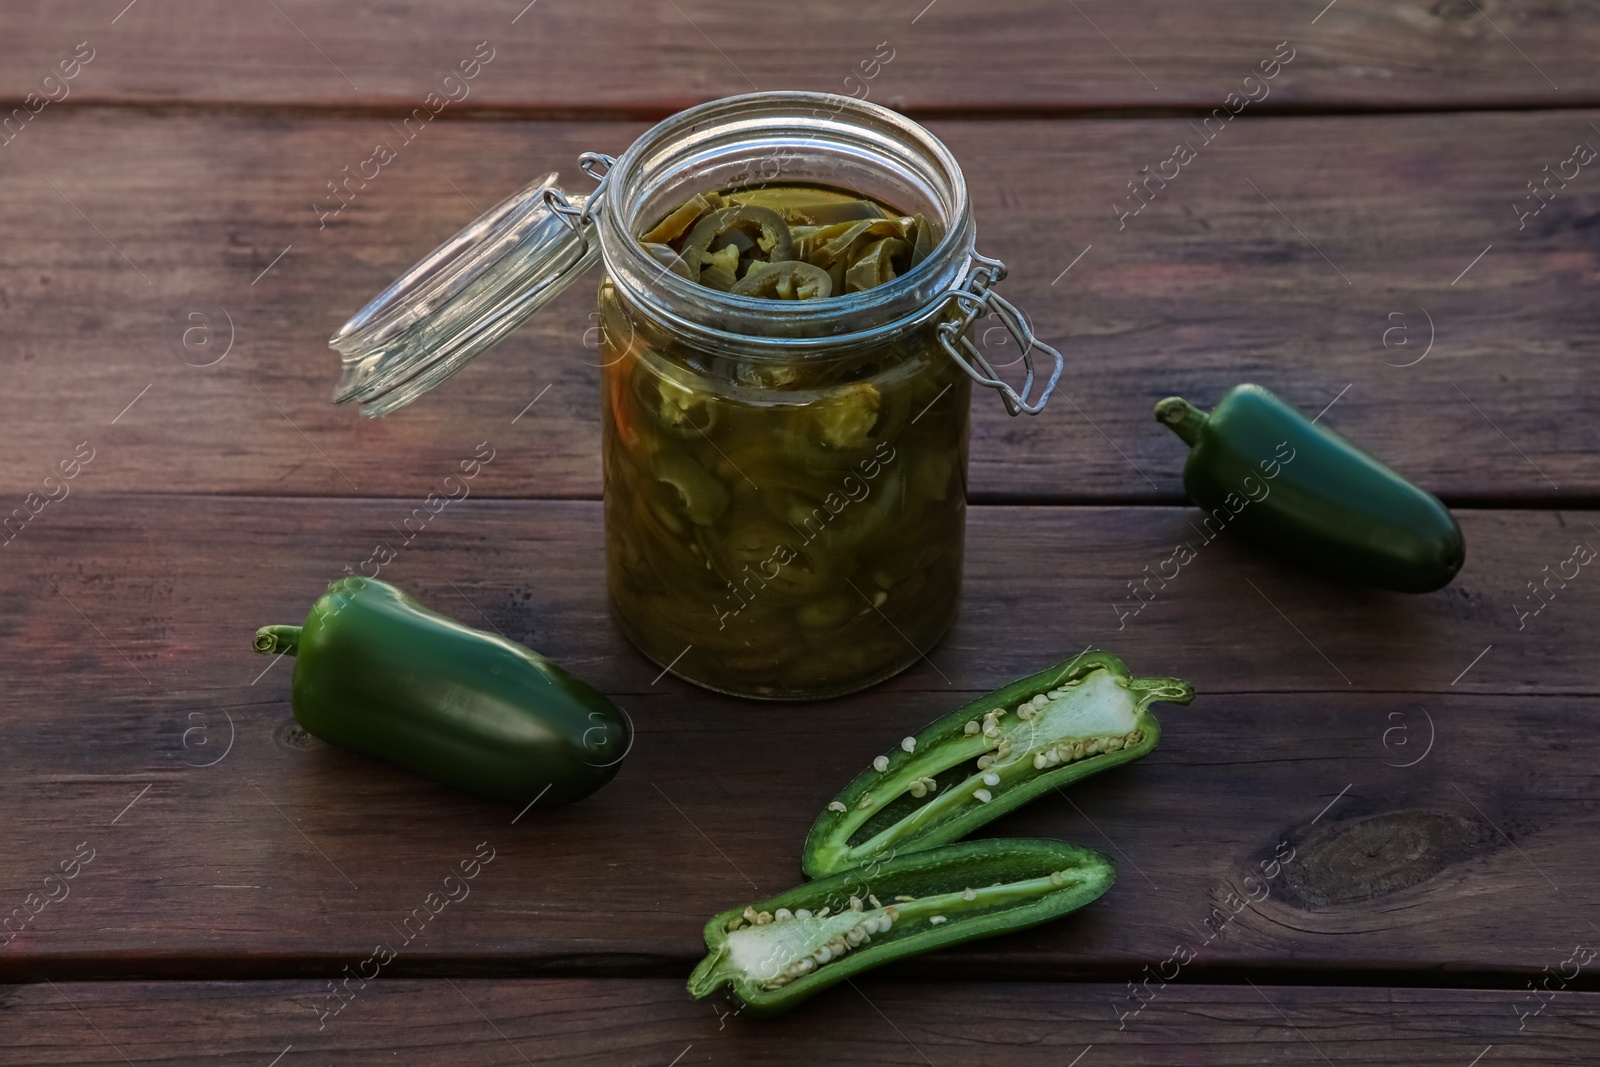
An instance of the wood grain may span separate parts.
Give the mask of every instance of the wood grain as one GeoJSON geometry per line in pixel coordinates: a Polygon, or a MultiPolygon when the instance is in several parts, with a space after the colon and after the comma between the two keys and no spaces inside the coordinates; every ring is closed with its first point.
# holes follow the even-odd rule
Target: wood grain
{"type": "MultiPolygon", "coordinates": [[[[1011,265],[1005,289],[1071,362],[1061,390],[1042,417],[1010,419],[992,397],[976,403],[970,485],[974,500],[1181,502],[1182,445],[1149,414],[1155,401],[1175,391],[1208,405],[1238,381],[1258,380],[1313,414],[1331,404],[1323,419],[1451,503],[1594,502],[1600,493],[1596,420],[1578,415],[1600,404],[1588,359],[1600,341],[1592,306],[1600,182],[1585,170],[1520,232],[1510,203],[1543,166],[1564,159],[1600,113],[1238,120],[1119,232],[1112,204],[1141,166],[1160,164],[1178,138],[1200,141],[1185,121],[934,124],[969,169],[983,250],[1011,265]]],[[[546,169],[568,171],[581,149],[622,149],[642,124],[449,123],[430,128],[322,230],[312,206],[330,180],[395,134],[385,120],[173,117],[47,112],[0,172],[0,301],[7,388],[0,400],[0,489],[20,496],[84,439],[100,450],[84,484],[108,490],[418,497],[478,441],[491,437],[506,456],[475,490],[491,496],[594,497],[600,492],[591,278],[467,371],[399,414],[372,422],[328,403],[336,365],[325,339],[389,280],[491,203],[546,169]],[[231,321],[232,350],[203,368],[225,337],[218,305],[231,321]]]]}
{"type": "Polygon", "coordinates": [[[1133,980],[1197,931],[1284,841],[1297,854],[1261,902],[1236,914],[1191,965],[1196,975],[1462,979],[1515,985],[1566,958],[1550,954],[1592,933],[1580,918],[1595,900],[1594,608],[1596,591],[1577,579],[1520,632],[1505,605],[1515,585],[1594,518],[1558,512],[1468,512],[1469,564],[1451,590],[1428,598],[1356,592],[1296,574],[1218,539],[1121,631],[1110,605],[1126,576],[1169,553],[1193,516],[1186,509],[974,508],[962,619],[929,659],[888,684],[851,698],[813,705],[759,706],[718,697],[665,677],[629,649],[605,616],[598,504],[467,500],[443,513],[381,573],[447,613],[529,644],[611,693],[633,718],[640,738],[617,780],[581,805],[525,816],[312,741],[291,726],[288,670],[249,651],[256,625],[298,620],[325,580],[392,533],[393,501],[80,495],[52,505],[12,543],[0,584],[0,637],[13,696],[0,723],[10,909],[85,842],[97,852],[64,902],[47,906],[0,955],[0,977],[288,977],[330,974],[397,929],[441,879],[485,840],[498,853],[466,901],[447,910],[393,964],[396,975],[680,974],[698,953],[704,917],[795,883],[803,834],[836,789],[885,746],[974,694],[1096,643],[1120,653],[1139,673],[1186,676],[1202,694],[1190,708],[1163,708],[1164,743],[1149,759],[1038,802],[993,826],[993,833],[1068,838],[1111,853],[1122,877],[1105,900],[1045,930],[929,957],[906,975],[1133,980]]]}
{"type": "Polygon", "coordinates": [[[1408,1064],[1464,1067],[1474,1060],[1569,1065],[1592,1064],[1592,1022],[1597,993],[1566,992],[1518,1031],[1517,992],[1502,991],[1176,984],[1163,988],[1141,1014],[1119,1030],[1114,1008],[1123,988],[1110,985],[892,981],[870,976],[832,990],[780,1020],[748,1020],[717,998],[694,1002],[674,980],[380,980],[359,986],[338,1015],[318,1015],[330,998],[324,982],[62,983],[16,987],[1,995],[0,1015],[15,1036],[0,1049],[0,1065],[33,1066],[138,1063],[169,1067],[232,1062],[372,1063],[379,1057],[477,1067],[534,1063],[582,1065],[707,1063],[1017,1065],[1132,1065],[1408,1064]]]}
{"type": "Polygon", "coordinates": [[[20,101],[81,40],[91,41],[97,56],[71,84],[69,102],[256,104],[408,111],[483,40],[496,52],[461,106],[481,111],[527,110],[546,114],[604,109],[656,114],[714,97],[782,86],[859,94],[859,64],[879,53],[894,59],[865,84],[873,100],[923,110],[1214,106],[1283,41],[1291,41],[1296,57],[1264,104],[1271,107],[1476,107],[1597,101],[1600,90],[1588,53],[1600,26],[1594,8],[1574,0],[1483,0],[1479,3],[1363,0],[1286,4],[1245,0],[1220,11],[1172,0],[1049,2],[850,4],[839,0],[755,10],[729,0],[583,5],[568,2],[361,0],[332,9],[297,0],[244,5],[208,0],[177,7],[148,1],[137,5],[67,2],[12,4],[0,53],[0,94],[20,101]]]}

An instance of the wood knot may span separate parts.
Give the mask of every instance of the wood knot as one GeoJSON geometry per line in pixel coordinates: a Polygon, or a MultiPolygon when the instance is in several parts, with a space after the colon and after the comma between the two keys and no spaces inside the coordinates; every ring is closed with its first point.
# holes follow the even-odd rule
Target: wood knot
{"type": "Polygon", "coordinates": [[[285,747],[299,751],[309,751],[320,747],[323,743],[302,728],[295,719],[290,719],[277,730],[275,735],[277,743],[285,747]]]}
{"type": "Polygon", "coordinates": [[[1430,879],[1449,866],[1495,847],[1489,827],[1453,815],[1422,811],[1386,813],[1333,828],[1299,845],[1292,861],[1283,865],[1271,893],[1291,906],[1307,909],[1368,901],[1405,890],[1430,879]]]}

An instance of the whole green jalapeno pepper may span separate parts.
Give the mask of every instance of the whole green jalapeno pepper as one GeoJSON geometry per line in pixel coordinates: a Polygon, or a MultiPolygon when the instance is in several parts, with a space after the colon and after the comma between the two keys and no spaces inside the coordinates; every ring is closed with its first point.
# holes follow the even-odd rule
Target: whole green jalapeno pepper
{"type": "Polygon", "coordinates": [[[1194,689],[1182,680],[1134,678],[1119,658],[1102,651],[1090,651],[1020,680],[972,702],[906,738],[843,789],[814,823],[802,851],[802,870],[810,877],[833,875],[886,853],[901,854],[952,842],[1047,791],[1138,758],[1152,750],[1159,740],[1160,725],[1147,708],[1156,701],[1189,704],[1194,689]]]}
{"type": "Polygon", "coordinates": [[[254,648],[262,654],[287,653],[296,656],[292,685],[294,719],[309,733],[328,742],[379,757],[463,790],[514,803],[560,804],[581,799],[613,778],[632,743],[631,723],[607,697],[534,652],[503,637],[478,631],[431,611],[390,584],[358,575],[336,580],[314,604],[302,626],[274,625],[258,630],[254,648]]]}
{"type": "Polygon", "coordinates": [[[1179,397],[1166,398],[1155,407],[1156,416],[1190,446],[1183,482],[1190,499],[1210,514],[1203,520],[1208,529],[1236,528],[1242,536],[1295,563],[1333,578],[1403,592],[1430,592],[1449,584],[1464,562],[1464,540],[1458,523],[1441,502],[1326,427],[1319,426],[1263,387],[1247,384],[1231,389],[1209,414],[1179,397]]]}
{"type": "Polygon", "coordinates": [[[701,999],[728,984],[753,1016],[782,1014],[814,994],[869,968],[944,946],[1014,931],[1052,920],[1094,901],[1115,882],[1115,865],[1103,855],[1062,841],[992,838],[885,859],[792,889],[767,900],[721,913],[707,923],[704,933],[708,954],[689,977],[689,993],[701,999]]]}

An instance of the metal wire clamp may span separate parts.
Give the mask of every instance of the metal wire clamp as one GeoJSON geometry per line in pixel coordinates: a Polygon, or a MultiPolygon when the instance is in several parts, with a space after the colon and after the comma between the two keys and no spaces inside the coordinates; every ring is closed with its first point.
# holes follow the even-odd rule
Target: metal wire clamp
{"type": "Polygon", "coordinates": [[[589,229],[603,204],[615,158],[603,153],[586,152],[579,155],[580,168],[598,183],[596,188],[586,196],[569,197],[559,188],[552,187],[544,190],[543,199],[547,207],[564,225],[584,239],[586,249],[589,241],[589,229]]]}
{"type": "Polygon", "coordinates": [[[1064,358],[1058,350],[1037,339],[1020,310],[992,290],[992,286],[1005,278],[1007,272],[1003,262],[973,252],[971,258],[976,265],[971,267],[961,285],[947,291],[946,298],[962,309],[962,317],[940,324],[937,329],[939,341],[949,355],[977,383],[999,392],[1009,414],[1037,414],[1042,411],[1064,369],[1064,358]],[[1025,368],[1025,377],[1020,393],[1002,380],[988,360],[967,335],[970,325],[992,313],[1020,347],[1025,368]],[[1027,400],[1036,379],[1032,352],[1037,347],[1054,358],[1056,365],[1035,402],[1027,400]]]}

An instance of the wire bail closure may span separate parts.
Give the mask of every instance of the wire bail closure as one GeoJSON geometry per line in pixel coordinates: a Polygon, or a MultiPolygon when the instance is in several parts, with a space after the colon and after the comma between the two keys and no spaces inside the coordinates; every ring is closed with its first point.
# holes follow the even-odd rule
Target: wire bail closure
{"type": "Polygon", "coordinates": [[[607,190],[615,158],[604,153],[584,152],[579,157],[580,168],[598,183],[595,190],[586,196],[570,198],[558,187],[545,188],[542,201],[560,221],[583,240],[585,252],[588,248],[595,217],[603,206],[604,195],[607,190]],[[604,167],[597,175],[596,168],[604,167]]]}
{"type": "Polygon", "coordinates": [[[990,288],[1007,276],[1007,270],[1003,262],[972,251],[971,258],[977,265],[970,269],[961,285],[946,292],[945,298],[962,309],[961,318],[940,324],[937,330],[939,341],[951,358],[977,383],[999,392],[1009,414],[1038,414],[1043,410],[1064,369],[1064,360],[1061,352],[1037,338],[1020,310],[990,288]],[[967,336],[967,330],[977,320],[993,313],[1021,348],[1025,377],[1020,394],[1000,378],[988,360],[967,336]],[[1032,353],[1036,347],[1054,358],[1055,366],[1036,401],[1030,403],[1028,396],[1034,384],[1035,374],[1032,353]]]}

